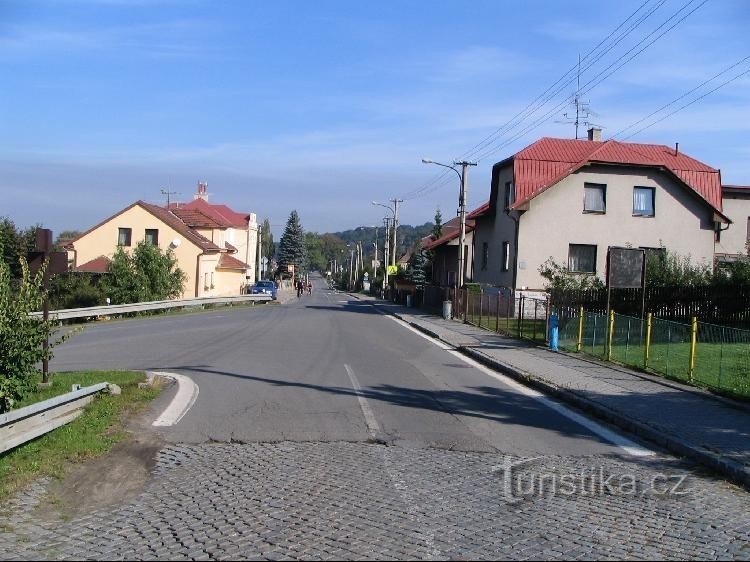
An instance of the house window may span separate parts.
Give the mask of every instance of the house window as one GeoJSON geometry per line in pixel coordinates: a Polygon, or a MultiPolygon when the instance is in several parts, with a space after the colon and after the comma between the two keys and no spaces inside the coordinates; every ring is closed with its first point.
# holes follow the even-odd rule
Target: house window
{"type": "Polygon", "coordinates": [[[488,244],[487,242],[483,242],[482,253],[482,262],[481,267],[482,271],[487,269],[488,259],[488,244]]]}
{"type": "Polygon", "coordinates": [[[633,192],[633,215],[638,216],[653,217],[655,214],[655,189],[651,187],[634,187],[633,192]]]}
{"type": "Polygon", "coordinates": [[[504,241],[503,244],[502,267],[502,271],[509,271],[510,248],[510,244],[508,241],[504,241]]]}
{"type": "Polygon", "coordinates": [[[145,229],[145,243],[149,245],[158,246],[158,229],[145,229]]]}
{"type": "Polygon", "coordinates": [[[585,183],[584,187],[585,191],[584,198],[584,213],[606,213],[606,185],[602,184],[585,183]]]}
{"type": "Polygon", "coordinates": [[[512,182],[506,182],[505,185],[505,206],[504,204],[505,209],[509,209],[515,201],[515,192],[514,187],[512,182]]]}
{"type": "Polygon", "coordinates": [[[597,246],[584,244],[569,244],[569,269],[571,272],[588,273],[596,273],[596,262],[597,246]]]}
{"type": "Polygon", "coordinates": [[[122,246],[129,247],[131,246],[132,232],[132,228],[118,228],[118,246],[122,246]]]}

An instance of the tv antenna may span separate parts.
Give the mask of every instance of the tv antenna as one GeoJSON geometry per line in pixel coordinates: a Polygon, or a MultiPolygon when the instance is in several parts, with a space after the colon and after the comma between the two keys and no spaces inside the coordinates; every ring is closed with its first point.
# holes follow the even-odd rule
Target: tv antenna
{"type": "Polygon", "coordinates": [[[161,188],[160,191],[162,195],[166,195],[167,200],[167,204],[166,206],[168,210],[170,206],[170,195],[174,195],[179,193],[175,191],[169,191],[169,190],[165,188],[161,188]]]}
{"type": "Polygon", "coordinates": [[[578,61],[577,76],[577,83],[576,90],[572,97],[571,105],[575,107],[575,114],[567,112],[563,114],[563,119],[556,121],[556,123],[569,124],[573,124],[575,128],[575,138],[579,140],[579,127],[583,126],[586,128],[599,125],[592,123],[589,119],[592,115],[596,117],[599,116],[591,110],[589,100],[581,100],[580,89],[581,67],[581,58],[579,53],[578,61]]]}

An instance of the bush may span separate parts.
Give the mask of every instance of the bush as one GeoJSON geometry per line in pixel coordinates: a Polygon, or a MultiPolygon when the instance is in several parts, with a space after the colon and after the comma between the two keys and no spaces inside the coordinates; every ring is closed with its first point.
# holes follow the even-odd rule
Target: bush
{"type": "Polygon", "coordinates": [[[542,277],[546,280],[545,289],[549,291],[581,290],[603,288],[604,284],[596,275],[570,272],[568,268],[559,264],[551,257],[541,265],[538,270],[542,277]]]}
{"type": "Polygon", "coordinates": [[[52,341],[45,355],[42,344],[58,323],[28,316],[32,312],[42,308],[44,296],[43,281],[46,265],[35,276],[31,275],[25,258],[20,258],[19,264],[20,277],[17,281],[17,286],[12,286],[11,271],[5,261],[0,261],[0,413],[7,411],[32,388],[39,373],[37,366],[43,359],[51,357],[51,348],[56,344],[52,341]]]}
{"type": "Polygon", "coordinates": [[[52,309],[62,309],[88,307],[102,305],[105,301],[105,294],[98,285],[97,280],[94,274],[70,272],[53,277],[50,289],[50,305],[52,309]]]}

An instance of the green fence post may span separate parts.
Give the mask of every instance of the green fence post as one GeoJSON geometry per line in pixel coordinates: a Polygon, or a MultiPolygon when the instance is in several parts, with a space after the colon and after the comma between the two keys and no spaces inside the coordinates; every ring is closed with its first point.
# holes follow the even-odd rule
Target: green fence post
{"type": "Polygon", "coordinates": [[[610,315],[609,317],[606,350],[606,357],[607,361],[611,361],[612,351],[612,343],[614,328],[615,314],[614,310],[610,310],[610,315]]]}
{"type": "Polygon", "coordinates": [[[576,351],[578,352],[582,352],[583,335],[584,321],[584,309],[582,305],[579,310],[578,329],[576,351]]]}
{"type": "Polygon", "coordinates": [[[719,371],[718,382],[718,388],[721,389],[721,385],[723,366],[723,346],[725,338],[725,328],[723,327],[721,328],[720,349],[719,371]]]}

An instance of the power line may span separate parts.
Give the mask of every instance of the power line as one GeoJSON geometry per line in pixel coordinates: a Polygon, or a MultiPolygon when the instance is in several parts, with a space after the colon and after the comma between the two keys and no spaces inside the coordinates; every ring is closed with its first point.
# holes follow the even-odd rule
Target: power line
{"type": "Polygon", "coordinates": [[[659,108],[651,113],[614,134],[611,138],[615,138],[664,110],[690,95],[721,76],[745,62],[750,60],[750,56],[749,56],[742,59],[721,71],[692,89],[659,108]]]}
{"type": "MultiPolygon", "coordinates": [[[[516,128],[532,115],[538,111],[577,78],[579,70],[579,64],[575,64],[551,85],[505,123],[472,147],[464,156],[468,158],[487,146],[504,131],[508,132],[516,128]],[[570,76],[569,80],[550,94],[548,93],[570,76]]],[[[594,60],[589,61],[582,71],[586,71],[599,61],[661,7],[667,0],[661,0],[646,13],[641,15],[630,27],[612,41],[608,47],[594,56],[595,52],[618,32],[629,21],[645,7],[652,0],[646,0],[642,4],[582,58],[581,63],[593,56],[594,60]]],[[[445,179],[448,174],[447,170],[429,181],[422,187],[407,193],[406,196],[413,199],[419,196],[421,192],[429,193],[445,184],[445,179]],[[428,189],[439,182],[433,189],[428,189]]],[[[689,0],[689,4],[695,0],[689,0]]]]}
{"type": "MultiPolygon", "coordinates": [[[[662,32],[625,60],[618,65],[621,61],[647,40],[655,34],[697,0],[690,0],[638,43],[600,72],[585,84],[581,94],[588,93],[621,68],[636,57],[678,25],[693,13],[709,1],[705,0],[662,32]],[[604,74],[611,69],[610,73],[604,74]]],[[[482,153],[477,159],[486,158],[526,135],[540,126],[552,115],[558,112],[567,103],[566,99],[537,120],[529,127],[505,142],[482,153]]]]}
{"type": "Polygon", "coordinates": [[[638,130],[627,137],[626,136],[623,140],[629,139],[654,125],[663,121],[682,110],[696,103],[725,86],[750,73],[750,69],[748,69],[728,80],[722,83],[713,89],[707,92],[669,113],[654,121],[648,125],[638,130]]]}

